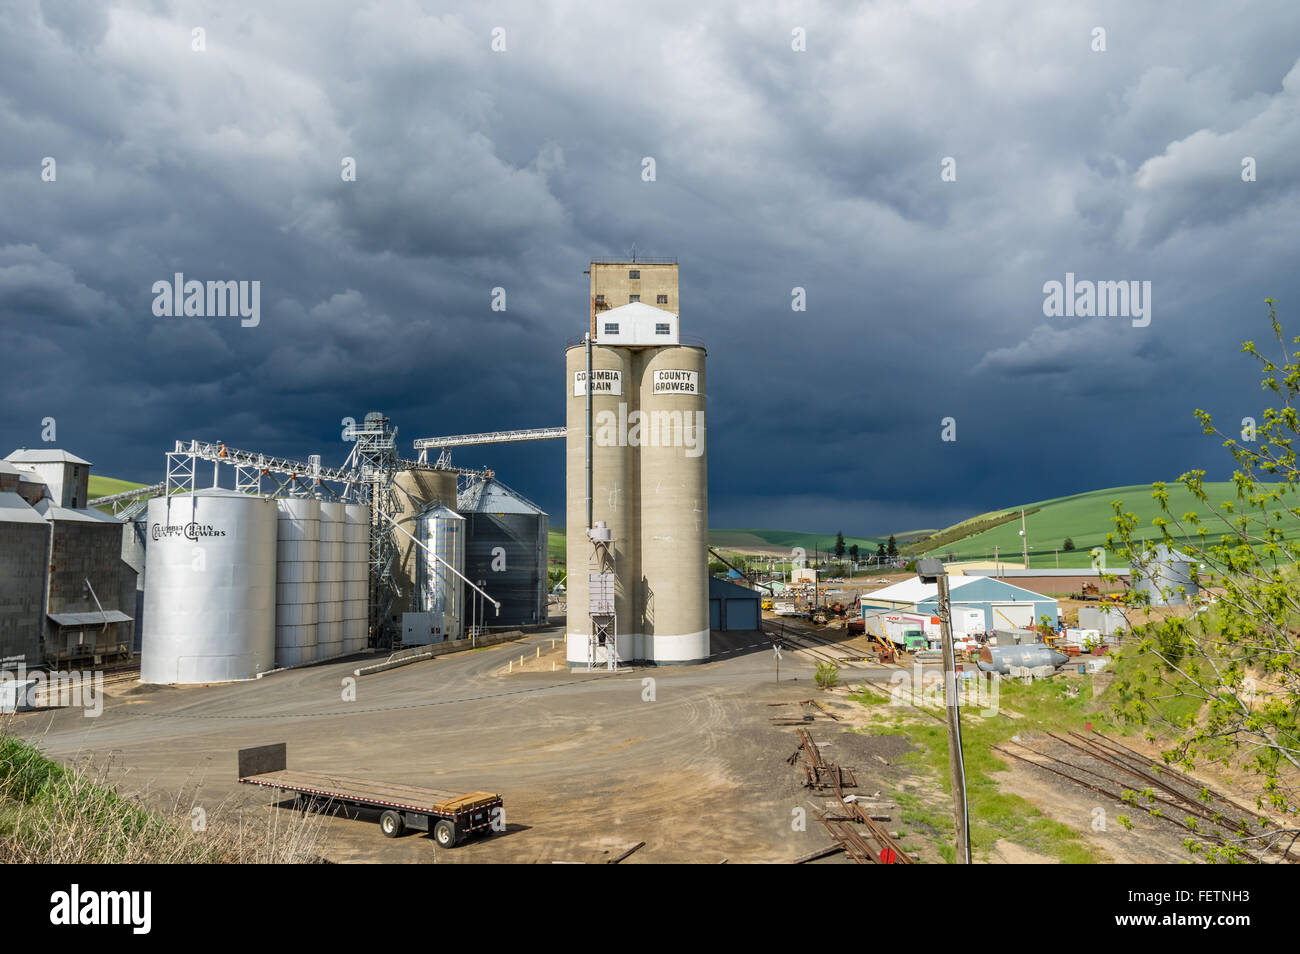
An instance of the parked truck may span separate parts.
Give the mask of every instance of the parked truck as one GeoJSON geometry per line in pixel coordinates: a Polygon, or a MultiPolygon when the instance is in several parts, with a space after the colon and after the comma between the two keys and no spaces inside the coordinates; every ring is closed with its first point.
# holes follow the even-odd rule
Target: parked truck
{"type": "Polygon", "coordinates": [[[501,794],[484,792],[456,793],[402,784],[380,782],[328,773],[287,770],[287,743],[277,743],[238,750],[238,782],[296,793],[301,804],[322,803],[377,810],[380,829],[386,837],[397,838],[407,830],[430,831],[439,847],[450,848],[475,835],[488,835],[504,824],[503,801],[501,794]]]}

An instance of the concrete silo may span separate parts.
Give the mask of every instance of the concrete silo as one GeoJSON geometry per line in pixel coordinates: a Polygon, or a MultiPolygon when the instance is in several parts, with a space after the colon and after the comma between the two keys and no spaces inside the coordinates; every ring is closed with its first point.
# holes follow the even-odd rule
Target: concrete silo
{"type": "Polygon", "coordinates": [[[271,499],[216,488],[155,498],[149,504],[149,541],[141,670],[142,682],[163,684],[219,682],[251,678],[275,665],[275,590],[277,555],[277,507],[271,499]]]}
{"type": "Polygon", "coordinates": [[[278,515],[276,591],[276,666],[299,666],[316,660],[318,649],[318,586],[320,570],[320,501],[310,498],[285,498],[276,500],[278,515]]]}
{"type": "MultiPolygon", "coordinates": [[[[592,350],[592,524],[606,522],[612,534],[619,660],[682,664],[709,658],[707,546],[708,515],[705,416],[705,348],[681,344],[676,314],[635,301],[594,316],[592,350]]],[[[567,575],[567,660],[570,665],[605,662],[590,655],[590,574],[610,569],[589,566],[593,550],[587,537],[586,450],[586,343],[569,346],[566,353],[567,575]]]]}
{"type": "Polygon", "coordinates": [[[709,658],[707,467],[705,421],[705,351],[697,347],[665,347],[640,351],[638,364],[640,424],[639,457],[640,561],[644,658],[660,663],[699,661],[709,658]]]}
{"type": "MultiPolygon", "coordinates": [[[[571,665],[585,665],[589,662],[588,573],[614,571],[617,653],[621,660],[643,659],[637,620],[640,614],[640,571],[637,541],[639,528],[637,448],[628,447],[619,423],[625,425],[640,395],[634,376],[634,355],[630,349],[592,346],[592,409],[593,415],[592,520],[606,523],[613,538],[613,566],[589,567],[590,546],[584,532],[587,526],[586,485],[586,346],[579,343],[566,352],[566,536],[567,590],[566,661],[571,665]]],[[[604,665],[603,651],[598,651],[597,663],[604,665]]]]}
{"type": "Polygon", "coordinates": [[[546,623],[548,610],[548,516],[540,508],[493,477],[471,484],[459,497],[459,510],[466,522],[465,574],[473,581],[480,582],[490,595],[501,602],[499,615],[487,614],[487,626],[519,626],[546,623]]]}

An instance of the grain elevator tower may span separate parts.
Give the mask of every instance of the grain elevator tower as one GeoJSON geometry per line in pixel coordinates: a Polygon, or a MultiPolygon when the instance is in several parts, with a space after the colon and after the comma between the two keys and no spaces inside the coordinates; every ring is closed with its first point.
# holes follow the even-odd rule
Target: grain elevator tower
{"type": "Polygon", "coordinates": [[[608,666],[612,662],[690,663],[709,657],[707,549],[707,466],[705,412],[705,347],[681,336],[677,311],[677,263],[657,262],[593,262],[589,333],[566,348],[566,418],[568,618],[566,637],[568,665],[608,666]],[[651,288],[659,308],[639,299],[637,288],[651,288]],[[610,300],[611,290],[632,300],[620,305],[610,300]]]}

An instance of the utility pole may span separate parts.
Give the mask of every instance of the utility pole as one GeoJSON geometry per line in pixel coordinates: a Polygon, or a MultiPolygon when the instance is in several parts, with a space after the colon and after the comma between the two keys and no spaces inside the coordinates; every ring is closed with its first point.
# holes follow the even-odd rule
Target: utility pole
{"type": "Polygon", "coordinates": [[[917,566],[918,577],[924,582],[936,582],[938,590],[938,611],[941,626],[949,763],[953,800],[956,841],[955,861],[959,864],[971,864],[970,828],[962,747],[960,720],[947,572],[941,560],[931,558],[919,562],[917,566]]]}
{"type": "Polygon", "coordinates": [[[1029,569],[1028,547],[1027,540],[1027,533],[1025,517],[1025,510],[1021,509],[1022,527],[1021,533],[1022,539],[1022,551],[1025,570],[1029,569]]]}

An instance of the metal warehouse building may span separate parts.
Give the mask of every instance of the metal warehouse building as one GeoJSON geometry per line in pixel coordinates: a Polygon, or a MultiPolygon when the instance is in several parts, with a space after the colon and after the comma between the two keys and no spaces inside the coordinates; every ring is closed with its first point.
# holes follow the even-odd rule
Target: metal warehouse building
{"type": "MultiPolygon", "coordinates": [[[[965,610],[978,610],[984,613],[987,631],[1030,628],[1043,616],[1048,616],[1055,626],[1059,619],[1059,608],[1057,600],[1008,583],[1002,580],[988,577],[949,576],[949,589],[953,615],[955,619],[965,610]]],[[[911,579],[862,596],[863,616],[874,615],[870,610],[893,609],[932,615],[938,611],[937,584],[911,579]]]]}
{"type": "Polygon", "coordinates": [[[760,629],[760,592],[721,579],[709,577],[709,607],[710,629],[717,631],[752,631],[760,629]]]}

